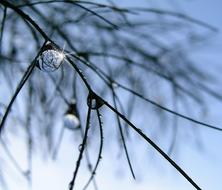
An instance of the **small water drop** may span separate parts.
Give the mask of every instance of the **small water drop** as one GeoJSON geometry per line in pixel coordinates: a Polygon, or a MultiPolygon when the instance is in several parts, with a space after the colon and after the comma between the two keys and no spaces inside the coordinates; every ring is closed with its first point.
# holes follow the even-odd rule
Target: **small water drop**
{"type": "Polygon", "coordinates": [[[87,98],[87,105],[92,107],[90,108],[93,109],[97,109],[101,107],[102,105],[103,107],[104,102],[103,101],[100,97],[93,93],[89,93],[88,97],[87,98]]]}
{"type": "Polygon", "coordinates": [[[78,150],[81,151],[83,146],[81,143],[78,147],[78,150]]]}
{"type": "Polygon", "coordinates": [[[96,103],[97,105],[96,100],[97,99],[92,99],[91,102],[91,107],[92,109],[96,109],[96,103]]]}
{"type": "Polygon", "coordinates": [[[117,88],[119,85],[117,83],[113,82],[112,81],[112,86],[113,88],[117,88]]]}

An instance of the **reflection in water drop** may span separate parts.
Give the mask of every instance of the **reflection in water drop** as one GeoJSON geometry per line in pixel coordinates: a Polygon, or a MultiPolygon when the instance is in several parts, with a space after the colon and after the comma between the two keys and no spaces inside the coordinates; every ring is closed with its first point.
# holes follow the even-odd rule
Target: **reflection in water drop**
{"type": "Polygon", "coordinates": [[[78,149],[80,152],[83,146],[81,143],[78,147],[78,149]]]}
{"type": "Polygon", "coordinates": [[[95,104],[97,104],[96,99],[92,99],[91,102],[91,107],[92,109],[96,109],[97,105],[95,104]]]}
{"type": "Polygon", "coordinates": [[[104,102],[103,101],[100,97],[93,93],[89,93],[88,97],[87,98],[87,105],[92,107],[90,108],[93,109],[97,109],[101,107],[102,105],[103,107],[104,102]]]}
{"type": "Polygon", "coordinates": [[[73,114],[65,114],[64,119],[64,127],[71,130],[74,130],[79,127],[80,123],[79,119],[73,114]]]}
{"type": "Polygon", "coordinates": [[[77,107],[76,106],[76,102],[75,100],[71,100],[71,103],[70,103],[68,108],[64,116],[64,127],[68,128],[66,129],[74,130],[79,128],[80,126],[80,121],[78,117],[77,107]]]}
{"type": "Polygon", "coordinates": [[[41,70],[47,72],[51,72],[57,70],[63,62],[65,58],[65,56],[63,52],[55,48],[51,43],[47,43],[43,48],[42,51],[37,59],[37,67],[41,70]]]}

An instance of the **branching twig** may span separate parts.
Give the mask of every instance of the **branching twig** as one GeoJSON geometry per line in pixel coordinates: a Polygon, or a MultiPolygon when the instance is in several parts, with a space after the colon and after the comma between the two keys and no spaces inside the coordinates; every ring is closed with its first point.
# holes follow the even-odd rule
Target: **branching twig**
{"type": "Polygon", "coordinates": [[[100,139],[100,142],[99,151],[96,163],[92,171],[92,174],[84,187],[83,190],[86,190],[88,186],[93,179],[95,175],[100,161],[102,157],[103,143],[103,138],[104,140],[103,133],[103,128],[102,124],[101,115],[98,108],[96,110],[97,114],[97,118],[99,123],[100,139]]]}
{"type": "Polygon", "coordinates": [[[87,144],[87,138],[88,132],[90,125],[91,109],[91,104],[92,104],[91,100],[90,100],[88,108],[87,118],[86,122],[86,126],[84,135],[82,143],[80,147],[80,151],[78,159],[76,163],[76,167],[74,172],[73,177],[69,185],[69,190],[73,190],[74,188],[74,186],[77,175],[81,162],[84,150],[87,144]]]}
{"type": "Polygon", "coordinates": [[[31,6],[41,4],[57,3],[61,2],[59,3],[67,3],[72,4],[81,8],[92,14],[96,16],[110,25],[114,28],[117,29],[119,29],[119,27],[111,22],[107,19],[99,14],[88,8],[82,5],[81,4],[81,0],[80,2],[76,1],[64,0],[57,0],[55,1],[48,1],[40,2],[28,3],[19,5],[18,7],[31,6]]]}
{"type": "MultiPolygon", "coordinates": [[[[92,90],[89,84],[83,74],[79,70],[73,62],[70,62],[71,64],[78,73],[81,78],[85,84],[89,91],[89,92],[94,94],[94,96],[97,96],[103,103],[105,105],[116,114],[123,120],[133,129],[146,141],[156,150],[174,167],[177,171],[193,185],[197,190],[201,190],[201,188],[194,182],[190,176],[186,174],[186,172],[169,157],[164,151],[149,138],[143,133],[141,129],[139,129],[134,125],[123,115],[116,109],[113,107],[106,101],[101,97],[99,96],[94,92],[92,90]]],[[[79,156],[80,159],[78,159],[76,169],[74,173],[74,177],[70,184],[72,184],[69,186],[73,187],[76,175],[76,170],[78,171],[79,165],[82,155],[80,151],[81,156],[79,156]]],[[[191,119],[191,121],[196,122],[196,120],[191,119]]],[[[92,103],[90,98],[90,105],[92,103]]],[[[133,94],[136,94],[134,93],[136,92],[132,91],[133,94]]],[[[198,124],[202,124],[202,122],[201,122],[198,124]]],[[[206,123],[204,126],[206,125],[209,126],[206,123]]],[[[72,190],[72,188],[69,189],[72,190]]],[[[118,82],[117,84],[119,85],[118,82]]],[[[70,59],[69,61],[71,61],[70,59]]]]}
{"type": "MultiPolygon", "coordinates": [[[[222,131],[222,128],[202,122],[187,116],[180,113],[174,111],[157,103],[152,100],[149,99],[145,97],[141,94],[125,86],[114,80],[112,80],[117,86],[133,94],[151,104],[167,112],[180,117],[189,121],[201,125],[199,126],[204,126],[215,130],[222,131]]],[[[89,64],[85,61],[81,59],[79,59],[81,62],[85,64],[95,72],[100,74],[99,75],[99,76],[103,75],[107,80],[110,80],[110,78],[108,75],[95,65],[93,63],[89,64]]],[[[91,89],[90,85],[88,83],[85,78],[82,74],[81,72],[80,72],[83,77],[83,78],[81,77],[86,85],[88,89],[91,89]]]]}
{"type": "Polygon", "coordinates": [[[29,22],[34,26],[32,27],[35,27],[37,31],[41,34],[46,41],[49,41],[50,38],[47,35],[39,26],[30,16],[26,14],[21,10],[17,7],[15,6],[11,3],[5,0],[1,0],[0,4],[5,5],[3,6],[8,7],[10,8],[20,15],[21,17],[29,22]]]}
{"type": "MultiPolygon", "coordinates": [[[[11,99],[8,106],[7,107],[2,119],[1,123],[0,124],[0,135],[2,132],[2,130],[4,126],[4,124],[10,111],[13,104],[17,96],[24,85],[32,73],[36,65],[36,61],[41,51],[41,48],[39,52],[38,52],[36,56],[27,69],[22,78],[17,86],[16,90],[11,99]]],[[[44,46],[46,42],[45,42],[42,47],[44,47],[44,46]]]]}
{"type": "Polygon", "coordinates": [[[193,181],[191,177],[187,175],[185,171],[170,158],[162,149],[158,146],[149,138],[143,133],[141,129],[139,129],[135,126],[123,115],[116,109],[109,104],[109,103],[104,100],[103,100],[105,105],[116,114],[123,120],[133,129],[146,141],[156,150],[171,164],[174,168],[190,182],[197,190],[201,190],[201,188],[193,181]]]}

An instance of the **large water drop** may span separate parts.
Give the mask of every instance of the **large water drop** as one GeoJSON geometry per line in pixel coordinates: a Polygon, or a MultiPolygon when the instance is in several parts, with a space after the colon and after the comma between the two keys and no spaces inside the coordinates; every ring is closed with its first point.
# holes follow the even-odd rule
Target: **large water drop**
{"type": "Polygon", "coordinates": [[[52,72],[58,69],[63,62],[65,58],[65,56],[63,52],[54,47],[52,43],[48,42],[42,49],[42,51],[37,59],[37,67],[41,70],[47,72],[52,72]]]}

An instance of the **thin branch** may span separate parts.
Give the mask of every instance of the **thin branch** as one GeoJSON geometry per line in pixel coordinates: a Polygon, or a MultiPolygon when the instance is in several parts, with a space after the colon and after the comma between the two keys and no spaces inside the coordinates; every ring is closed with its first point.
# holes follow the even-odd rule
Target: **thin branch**
{"type": "Polygon", "coordinates": [[[17,171],[26,178],[28,178],[27,171],[25,171],[21,168],[19,164],[16,160],[16,159],[11,152],[4,141],[2,140],[4,139],[0,138],[0,142],[3,148],[9,159],[17,171]]]}
{"type": "Polygon", "coordinates": [[[19,83],[14,94],[13,95],[13,96],[10,101],[9,105],[8,105],[4,115],[1,122],[0,127],[0,134],[1,134],[6,120],[8,115],[15,100],[20,91],[32,73],[33,69],[34,70],[36,63],[36,57],[32,62],[30,66],[27,69],[19,83]]]}
{"type": "MultiPolygon", "coordinates": [[[[118,115],[116,115],[117,122],[121,138],[123,145],[123,146],[127,160],[131,173],[134,179],[136,179],[133,169],[130,159],[126,144],[123,132],[121,123],[120,119],[118,115]]],[[[112,92],[113,104],[114,102],[114,107],[117,111],[116,95],[114,91],[113,87],[111,87],[112,92]]]]}
{"type": "Polygon", "coordinates": [[[196,102],[201,103],[202,103],[199,97],[198,97],[194,94],[186,89],[175,81],[175,80],[172,76],[164,74],[164,73],[157,70],[151,67],[148,67],[148,65],[145,65],[137,62],[131,59],[116,55],[112,54],[105,53],[93,52],[89,52],[91,55],[96,56],[100,56],[100,55],[104,56],[108,56],[114,58],[118,60],[121,60],[128,65],[129,65],[140,68],[150,73],[152,73],[169,82],[177,88],[182,92],[190,97],[196,101],[196,102]]]}
{"type": "MultiPolygon", "coordinates": [[[[68,35],[55,24],[37,9],[34,7],[30,7],[40,18],[41,16],[42,21],[45,22],[45,25],[50,26],[57,31],[59,35],[63,38],[68,46],[70,46],[71,49],[76,52],[77,51],[73,44],[71,42],[69,38],[67,37],[68,35]]],[[[54,44],[56,45],[55,42],[54,44]]]]}
{"type": "MultiPolygon", "coordinates": [[[[138,11],[143,12],[148,12],[156,14],[165,15],[176,17],[181,19],[186,20],[190,22],[207,28],[215,32],[218,32],[218,28],[216,28],[204,22],[193,18],[184,14],[167,10],[164,10],[152,8],[146,8],[136,7],[130,8],[132,7],[126,8],[127,7],[122,8],[114,6],[98,3],[87,1],[82,1],[74,2],[70,0],[48,0],[50,1],[45,1],[43,2],[39,1],[31,3],[20,5],[18,6],[27,6],[40,4],[47,3],[53,3],[58,2],[78,4],[88,4],[95,5],[99,7],[105,8],[109,8],[113,10],[114,11],[116,11],[128,13],[132,13],[136,14],[138,11]]],[[[112,22],[111,24],[113,25],[112,22]]]]}
{"type": "Polygon", "coordinates": [[[135,11],[139,11],[148,12],[161,15],[166,15],[176,17],[190,22],[195,24],[209,29],[214,32],[218,32],[218,28],[215,27],[210,25],[209,24],[199,20],[193,18],[184,14],[180,13],[167,10],[163,10],[152,8],[140,8],[142,7],[136,8],[134,6],[133,10],[135,11]]]}
{"type": "Polygon", "coordinates": [[[85,60],[80,57],[79,56],[72,53],[67,53],[69,57],[70,56],[71,56],[79,61],[85,65],[92,69],[92,71],[96,73],[101,79],[101,81],[102,79],[104,83],[107,84],[108,87],[110,83],[109,84],[110,79],[104,75],[98,67],[93,66],[92,62],[88,61],[85,60]]]}
{"type": "MultiPolygon", "coordinates": [[[[180,113],[174,111],[155,102],[149,99],[129,88],[124,85],[121,84],[116,81],[112,80],[109,76],[98,67],[92,63],[89,64],[85,61],[81,59],[79,59],[81,62],[85,64],[94,71],[94,72],[99,73],[109,80],[114,82],[117,86],[133,94],[147,102],[165,111],[174,115],[176,115],[191,122],[198,124],[201,126],[204,126],[215,130],[222,131],[222,128],[202,122],[187,116],[180,113]]],[[[91,88],[87,81],[81,71],[80,74],[84,77],[81,77],[85,84],[86,84],[87,88],[91,90],[91,88]]],[[[72,65],[76,67],[74,63],[72,65]]],[[[78,67],[77,69],[79,70],[78,67]]]]}
{"type": "Polygon", "coordinates": [[[58,155],[58,151],[59,151],[62,140],[64,135],[65,127],[62,127],[59,133],[59,136],[57,142],[54,144],[56,144],[54,150],[52,152],[52,159],[56,159],[57,155],[58,155]]]}
{"type": "MultiPolygon", "coordinates": [[[[173,130],[172,134],[173,132],[172,140],[169,147],[168,153],[169,157],[171,155],[176,144],[177,135],[178,131],[178,117],[175,115],[174,114],[173,121],[173,130]]],[[[175,112],[178,112],[178,93],[176,89],[173,89],[173,105],[175,112]]]]}
{"type": "Polygon", "coordinates": [[[30,16],[25,13],[20,9],[11,3],[5,0],[1,0],[0,4],[1,4],[6,7],[8,7],[13,10],[18,14],[24,19],[28,21],[29,23],[30,21],[31,26],[32,24],[35,29],[36,27],[36,29],[42,36],[46,41],[51,41],[48,39],[50,39],[47,35],[40,27],[30,16]]]}
{"type": "Polygon", "coordinates": [[[187,179],[193,187],[198,190],[201,190],[201,188],[193,181],[189,175],[187,175],[185,171],[170,158],[161,148],[157,145],[148,137],[143,133],[141,129],[138,128],[134,125],[123,115],[116,109],[113,107],[107,102],[103,99],[102,98],[104,105],[105,105],[112,111],[116,114],[123,120],[134,130],[146,141],[158,152],[176,169],[183,177],[187,179]]]}
{"type": "Polygon", "coordinates": [[[64,0],[59,0],[55,1],[50,1],[38,2],[30,3],[22,4],[16,7],[18,7],[31,6],[39,4],[43,4],[47,3],[45,4],[54,3],[59,3],[59,2],[63,3],[67,3],[72,4],[79,7],[92,14],[104,21],[113,27],[113,28],[118,29],[119,29],[119,27],[110,21],[108,20],[104,17],[90,9],[80,4],[81,2],[76,1],[64,0]]]}
{"type": "MultiPolygon", "coordinates": [[[[113,107],[101,97],[99,96],[94,92],[92,90],[90,86],[84,76],[75,65],[73,62],[71,62],[73,67],[77,71],[79,75],[82,79],[89,91],[99,98],[103,103],[105,105],[111,110],[118,115],[133,129],[146,141],[156,150],[174,167],[177,171],[193,185],[197,190],[201,190],[201,188],[187,175],[185,171],[170,158],[164,151],[149,138],[139,129],[135,126],[123,115],[116,109],[113,107]]],[[[76,176],[76,171],[78,171],[79,165],[82,155],[81,151],[80,153],[81,155],[77,162],[77,168],[74,173],[74,177],[70,184],[70,190],[72,190],[76,176]]],[[[192,122],[198,123],[196,120],[191,119],[192,122]]],[[[90,100],[90,106],[91,104],[91,98],[90,100]]],[[[87,119],[88,121],[88,117],[87,115],[87,119]]],[[[189,119],[185,117],[185,118],[189,120],[189,119]]],[[[201,124],[203,123],[201,122],[199,123],[201,124]]],[[[209,127],[206,123],[205,125],[206,125],[209,127]]],[[[156,104],[155,102],[154,106],[156,104]]],[[[166,109],[165,107],[164,111],[166,109]]],[[[134,92],[133,90],[132,92],[134,92]]],[[[82,151],[82,148],[81,149],[82,151]]]]}
{"type": "Polygon", "coordinates": [[[102,124],[101,115],[98,108],[96,109],[98,121],[99,123],[100,139],[100,144],[98,156],[96,163],[93,170],[92,169],[92,173],[89,179],[83,189],[84,190],[86,190],[90,183],[93,179],[95,175],[100,161],[102,157],[103,143],[103,138],[104,140],[103,133],[103,128],[102,124]]]}
{"type": "Polygon", "coordinates": [[[131,89],[121,84],[116,82],[117,85],[121,88],[131,93],[132,93],[140,98],[153,105],[167,112],[180,117],[189,121],[200,125],[201,126],[205,126],[205,127],[220,131],[222,131],[222,128],[203,122],[197,120],[182,114],[178,112],[176,112],[155,102],[134,91],[131,89]]]}
{"type": "Polygon", "coordinates": [[[90,86],[82,72],[71,59],[67,56],[66,55],[66,59],[76,71],[86,86],[89,91],[93,91],[91,89],[91,86],[90,86]]]}
{"type": "Polygon", "coordinates": [[[33,147],[33,137],[31,127],[31,119],[32,107],[32,103],[31,99],[32,95],[32,88],[30,85],[29,92],[29,101],[27,107],[28,115],[27,115],[25,127],[27,135],[27,151],[28,149],[27,158],[28,162],[27,177],[28,183],[31,189],[32,185],[32,163],[33,159],[32,155],[33,147]]]}
{"type": "MultiPolygon", "coordinates": [[[[38,52],[36,56],[27,69],[24,74],[16,88],[15,92],[12,97],[7,107],[1,122],[0,125],[0,135],[2,134],[2,130],[3,128],[8,115],[15,100],[17,96],[28,79],[32,73],[36,65],[36,61],[40,53],[42,48],[41,48],[39,52],[38,52]]],[[[45,42],[42,47],[47,43],[45,42]]],[[[1,139],[1,135],[0,137],[1,139]]]]}
{"type": "Polygon", "coordinates": [[[86,122],[86,126],[84,135],[82,143],[80,147],[80,151],[78,159],[76,163],[75,171],[74,171],[72,180],[71,181],[69,185],[69,190],[73,190],[74,188],[75,181],[77,176],[78,170],[80,166],[84,150],[87,144],[87,138],[88,132],[90,125],[91,109],[91,102],[92,104],[91,100],[90,100],[88,108],[87,118],[86,122]]]}
{"type": "MultiPolygon", "coordinates": [[[[70,102],[68,101],[63,92],[61,88],[60,89],[60,84],[62,80],[62,78],[60,79],[58,83],[56,83],[56,79],[51,75],[48,75],[51,80],[52,80],[55,85],[55,92],[58,91],[58,92],[60,96],[67,105],[69,105],[70,102]]],[[[54,94],[56,93],[53,93],[53,98],[52,96],[51,101],[54,97],[54,94]]]]}
{"type": "MultiPolygon", "coordinates": [[[[90,159],[89,153],[87,147],[86,148],[85,153],[86,163],[87,161],[88,170],[90,171],[91,175],[93,175],[93,171],[91,166],[92,166],[90,159]]],[[[73,96],[77,103],[78,101],[78,100],[76,92],[77,91],[76,87],[77,77],[76,73],[75,73],[73,81],[73,96]]],[[[93,179],[93,185],[95,190],[98,190],[98,187],[95,177],[93,179]]],[[[82,140],[84,137],[84,130],[81,124],[81,122],[80,123],[80,129],[82,140]]],[[[76,113],[77,119],[78,117],[80,121],[81,121],[80,116],[78,109],[76,107],[76,113]]]]}

